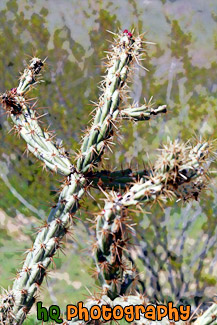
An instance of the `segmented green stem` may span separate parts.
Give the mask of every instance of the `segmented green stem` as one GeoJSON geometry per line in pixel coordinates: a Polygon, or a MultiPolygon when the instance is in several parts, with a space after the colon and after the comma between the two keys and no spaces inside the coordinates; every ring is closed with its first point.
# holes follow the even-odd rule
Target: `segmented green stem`
{"type": "Polygon", "coordinates": [[[129,66],[135,57],[139,55],[142,45],[140,37],[134,38],[124,34],[124,35],[119,36],[119,40],[113,45],[111,57],[109,59],[108,73],[103,84],[103,93],[100,99],[94,120],[94,121],[89,131],[85,134],[81,149],[81,153],[77,163],[77,169],[84,173],[89,171],[100,162],[103,153],[113,133],[113,125],[119,113],[119,108],[122,95],[123,97],[125,81],[128,75],[129,70],[129,66]]]}
{"type": "Polygon", "coordinates": [[[128,242],[132,228],[130,224],[131,219],[127,215],[127,209],[120,203],[116,201],[107,200],[105,204],[104,209],[101,214],[97,216],[96,236],[97,240],[94,248],[95,258],[97,269],[97,274],[102,286],[103,291],[110,299],[114,300],[116,297],[132,293],[136,286],[138,278],[136,271],[132,269],[124,255],[124,251],[128,246],[128,242]]]}
{"type": "MultiPolygon", "coordinates": [[[[65,150],[60,148],[53,144],[51,140],[52,136],[47,132],[43,131],[38,124],[36,114],[33,110],[23,103],[22,104],[22,114],[16,115],[11,114],[12,121],[13,121],[16,127],[15,129],[23,138],[26,141],[28,150],[35,155],[35,157],[43,161],[45,165],[51,170],[59,173],[66,176],[70,174],[73,170],[73,166],[67,157],[65,150]]],[[[22,101],[22,97],[17,100],[22,101]]]]}

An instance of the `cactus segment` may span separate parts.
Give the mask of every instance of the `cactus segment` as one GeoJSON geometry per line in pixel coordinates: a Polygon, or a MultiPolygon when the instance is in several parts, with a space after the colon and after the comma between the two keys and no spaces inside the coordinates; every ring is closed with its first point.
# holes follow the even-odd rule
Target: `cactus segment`
{"type": "Polygon", "coordinates": [[[119,109],[121,97],[124,93],[124,88],[126,77],[127,79],[130,64],[139,56],[142,45],[140,37],[135,38],[123,33],[118,36],[113,46],[110,57],[108,57],[108,62],[107,75],[102,85],[103,92],[100,99],[94,121],[87,135],[85,135],[81,149],[81,154],[78,160],[77,165],[77,170],[86,173],[92,170],[92,167],[97,166],[106,147],[105,141],[111,138],[113,134],[113,125],[119,113],[119,109]]]}
{"type": "Polygon", "coordinates": [[[121,110],[121,117],[132,120],[136,122],[138,121],[149,120],[151,117],[151,115],[157,115],[161,113],[165,113],[167,112],[166,105],[163,105],[156,108],[153,108],[148,105],[142,105],[144,106],[136,107],[132,107],[121,110]]]}
{"type": "Polygon", "coordinates": [[[11,89],[11,91],[5,92],[1,97],[1,101],[6,111],[10,116],[14,124],[13,130],[26,141],[28,150],[37,158],[43,162],[45,166],[54,171],[66,176],[70,174],[74,168],[68,158],[64,148],[60,148],[52,142],[52,135],[50,132],[42,130],[38,122],[38,118],[35,110],[31,108],[24,96],[24,95],[31,87],[37,83],[36,78],[40,71],[43,64],[41,60],[34,57],[30,62],[29,66],[24,72],[20,79],[20,83],[17,89],[15,88],[11,89]]]}

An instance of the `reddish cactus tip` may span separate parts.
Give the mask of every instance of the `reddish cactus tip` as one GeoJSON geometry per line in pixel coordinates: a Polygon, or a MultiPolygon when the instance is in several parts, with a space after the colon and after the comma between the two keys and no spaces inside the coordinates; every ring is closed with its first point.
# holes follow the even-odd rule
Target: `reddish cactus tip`
{"type": "Polygon", "coordinates": [[[12,88],[11,91],[12,94],[16,94],[17,92],[17,88],[12,88]]]}
{"type": "Polygon", "coordinates": [[[129,32],[126,28],[123,32],[123,34],[128,34],[126,35],[130,38],[133,36],[131,32],[129,32]]]}

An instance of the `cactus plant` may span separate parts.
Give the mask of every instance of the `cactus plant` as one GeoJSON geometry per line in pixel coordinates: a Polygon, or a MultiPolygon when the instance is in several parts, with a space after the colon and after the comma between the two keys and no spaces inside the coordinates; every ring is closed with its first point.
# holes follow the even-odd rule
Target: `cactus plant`
{"type": "MultiPolygon", "coordinates": [[[[79,202],[90,187],[99,187],[106,196],[104,210],[96,217],[96,241],[93,246],[95,260],[97,269],[96,273],[102,285],[102,299],[106,299],[111,306],[122,305],[126,302],[137,303],[143,299],[136,295],[136,284],[138,276],[135,270],[131,268],[125,252],[130,234],[131,226],[130,222],[131,218],[130,206],[159,201],[165,202],[174,198],[185,200],[197,199],[201,191],[206,185],[207,168],[206,164],[212,145],[207,142],[199,142],[194,146],[183,144],[178,141],[165,145],[155,164],[150,170],[134,171],[130,169],[117,171],[96,170],[102,160],[105,149],[111,146],[119,122],[123,119],[131,120],[135,122],[149,120],[151,116],[166,112],[166,106],[162,105],[156,108],[146,103],[138,107],[134,105],[121,109],[121,103],[127,95],[126,89],[132,64],[139,61],[145,42],[142,35],[135,37],[130,31],[126,30],[115,35],[115,40],[108,55],[106,75],[101,85],[102,94],[97,105],[95,114],[92,124],[83,137],[80,151],[76,158],[77,164],[73,164],[64,148],[54,143],[52,134],[40,127],[39,120],[34,107],[30,105],[27,96],[27,92],[40,81],[38,77],[44,64],[39,58],[34,57],[22,75],[18,87],[5,92],[1,97],[1,101],[5,110],[12,119],[14,131],[24,139],[27,144],[27,149],[49,169],[65,176],[57,204],[52,209],[45,224],[38,231],[34,244],[26,253],[26,257],[22,269],[18,271],[12,289],[3,293],[0,311],[0,317],[2,324],[22,324],[35,301],[38,290],[57,251],[61,246],[61,240],[68,233],[72,221],[80,205],[79,202]]],[[[95,300],[88,301],[90,306],[95,300]]]]}

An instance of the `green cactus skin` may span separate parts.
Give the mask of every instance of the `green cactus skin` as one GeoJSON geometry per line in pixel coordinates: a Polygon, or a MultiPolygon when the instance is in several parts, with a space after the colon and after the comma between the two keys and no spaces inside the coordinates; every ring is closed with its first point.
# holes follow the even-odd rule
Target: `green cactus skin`
{"type": "Polygon", "coordinates": [[[98,277],[101,283],[103,292],[109,296],[113,300],[121,294],[122,282],[124,279],[124,272],[126,268],[123,258],[123,250],[127,244],[127,237],[128,233],[126,228],[127,216],[126,209],[124,209],[122,205],[116,205],[111,201],[106,201],[102,214],[97,217],[97,226],[96,231],[97,241],[95,249],[95,257],[97,264],[97,269],[98,277]]]}
{"type": "Polygon", "coordinates": [[[124,249],[126,249],[130,230],[127,207],[141,203],[149,203],[150,201],[159,200],[165,201],[174,198],[174,196],[183,200],[196,199],[202,189],[205,185],[206,172],[203,167],[209,152],[209,143],[199,143],[192,148],[176,141],[164,147],[153,169],[152,175],[141,178],[138,182],[122,195],[114,192],[106,197],[104,209],[97,217],[96,236],[96,242],[94,251],[97,268],[97,273],[103,289],[103,293],[108,295],[112,300],[123,294],[129,294],[128,287],[125,282],[124,272],[127,270],[125,262],[123,258],[124,249]]]}
{"type": "MultiPolygon", "coordinates": [[[[38,232],[38,234],[32,248],[28,250],[26,258],[22,269],[18,272],[11,291],[8,295],[13,297],[13,303],[10,304],[11,313],[11,317],[7,316],[5,324],[22,324],[35,301],[36,294],[47,272],[48,267],[53,261],[53,257],[58,249],[61,248],[61,240],[68,231],[74,214],[79,207],[79,201],[85,192],[84,185],[86,182],[85,178],[76,174],[72,174],[70,177],[70,183],[64,187],[61,193],[59,202],[56,207],[52,209],[49,217],[52,217],[52,221],[44,225],[38,232]],[[13,315],[15,316],[15,320],[13,319],[13,315]]],[[[7,310],[9,315],[8,303],[4,303],[5,297],[1,309],[3,317],[7,310]]]]}
{"type": "Polygon", "coordinates": [[[16,101],[19,101],[22,108],[22,115],[10,115],[16,127],[16,129],[26,142],[28,150],[35,155],[35,157],[43,161],[46,166],[53,171],[54,171],[66,176],[72,172],[73,167],[66,155],[63,149],[58,149],[51,141],[51,135],[47,132],[42,131],[37,122],[35,112],[26,105],[22,103],[24,98],[19,96],[16,101]]]}

